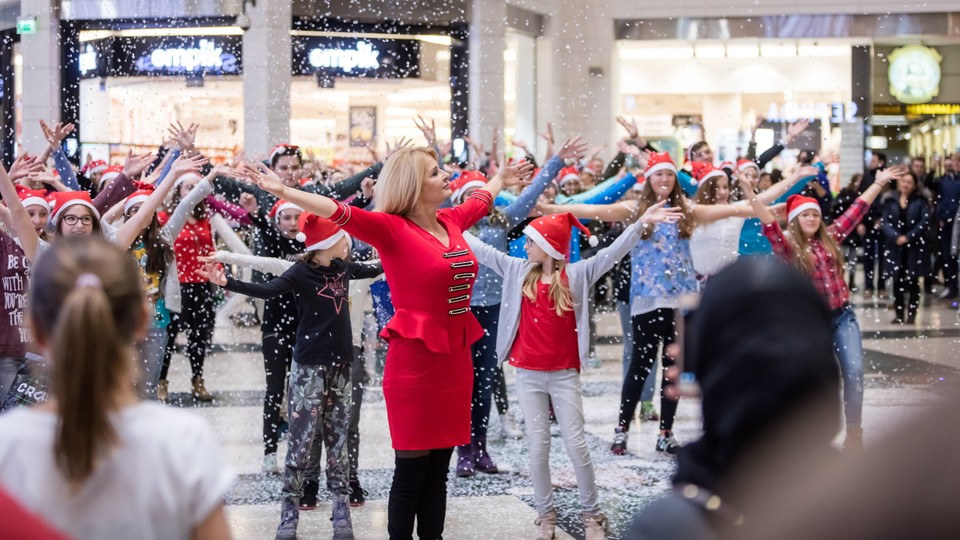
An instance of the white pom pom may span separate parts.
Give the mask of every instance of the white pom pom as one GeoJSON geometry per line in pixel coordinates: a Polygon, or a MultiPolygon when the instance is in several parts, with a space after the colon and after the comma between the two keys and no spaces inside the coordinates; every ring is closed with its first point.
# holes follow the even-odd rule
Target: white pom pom
{"type": "Polygon", "coordinates": [[[302,232],[298,232],[295,237],[297,241],[301,242],[305,242],[306,240],[306,235],[302,232]]]}
{"type": "Polygon", "coordinates": [[[599,243],[597,236],[593,235],[591,235],[588,240],[589,245],[592,247],[596,247],[599,243]]]}

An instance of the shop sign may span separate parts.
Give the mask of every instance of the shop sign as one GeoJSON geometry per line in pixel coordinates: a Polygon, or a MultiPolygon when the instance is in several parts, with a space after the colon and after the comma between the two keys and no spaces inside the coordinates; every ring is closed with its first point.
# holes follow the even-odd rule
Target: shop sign
{"type": "Polygon", "coordinates": [[[893,104],[876,104],[873,111],[874,115],[935,116],[941,116],[960,115],[960,103],[951,103],[941,104],[928,103],[924,104],[899,105],[893,104]]]}
{"type": "Polygon", "coordinates": [[[16,22],[16,34],[25,35],[35,34],[37,31],[37,17],[19,17],[16,22]]]}
{"type": "Polygon", "coordinates": [[[911,104],[927,103],[939,94],[939,86],[941,79],[941,73],[940,64],[943,58],[937,50],[919,45],[908,45],[894,50],[889,56],[888,78],[890,95],[902,103],[911,104]]]}
{"type": "Polygon", "coordinates": [[[409,78],[419,77],[420,44],[418,40],[400,39],[394,40],[386,39],[346,38],[319,36],[295,36],[293,40],[293,66],[292,71],[294,75],[307,75],[322,73],[334,77],[409,78]]]}
{"type": "Polygon", "coordinates": [[[241,55],[242,38],[238,36],[158,36],[154,37],[112,37],[83,44],[77,58],[77,65],[82,77],[165,76],[200,75],[239,75],[242,71],[241,55]]]}
{"type": "Polygon", "coordinates": [[[810,101],[804,102],[791,101],[781,104],[771,102],[764,118],[770,122],[784,122],[791,123],[804,118],[813,119],[829,118],[830,123],[837,124],[854,122],[859,108],[855,102],[814,102],[810,101]]]}

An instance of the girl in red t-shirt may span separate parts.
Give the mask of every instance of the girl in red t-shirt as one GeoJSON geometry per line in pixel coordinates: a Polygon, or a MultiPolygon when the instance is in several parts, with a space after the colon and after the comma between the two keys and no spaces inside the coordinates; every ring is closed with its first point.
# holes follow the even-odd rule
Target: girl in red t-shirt
{"type": "MultiPolygon", "coordinates": [[[[549,469],[550,431],[550,408],[552,404],[568,454],[573,464],[580,493],[581,510],[588,540],[604,539],[607,519],[600,510],[594,472],[585,436],[580,369],[589,352],[589,297],[591,286],[625,256],[641,237],[646,226],[657,222],[678,220],[682,213],[678,208],[665,209],[662,202],[652,206],[612,244],[592,257],[567,265],[572,227],[580,228],[588,237],[590,232],[571,214],[555,214],[536,219],[525,228],[527,260],[509,257],[468,234],[463,235],[480,262],[505,278],[496,352],[502,361],[506,360],[517,369],[516,382],[517,395],[526,424],[526,438],[530,451],[530,473],[534,489],[534,504],[538,512],[538,538],[554,538],[557,518],[549,469]]],[[[597,241],[591,237],[591,246],[597,241]]]]}

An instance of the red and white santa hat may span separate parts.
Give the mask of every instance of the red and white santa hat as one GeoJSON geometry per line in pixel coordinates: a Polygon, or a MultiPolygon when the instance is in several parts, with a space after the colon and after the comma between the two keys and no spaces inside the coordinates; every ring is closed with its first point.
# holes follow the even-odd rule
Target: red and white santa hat
{"type": "Polygon", "coordinates": [[[41,190],[31,190],[20,184],[16,184],[15,186],[18,196],[21,201],[22,206],[26,207],[35,205],[46,208],[49,213],[51,207],[49,201],[47,201],[45,191],[41,190]]]}
{"type": "Polygon", "coordinates": [[[300,153],[300,146],[294,145],[287,143],[280,143],[273,147],[270,152],[270,155],[268,160],[272,166],[273,161],[278,154],[282,154],[286,152],[293,152],[300,153]]]}
{"type": "Polygon", "coordinates": [[[478,189],[483,187],[487,184],[488,180],[481,172],[474,170],[468,170],[462,172],[456,179],[450,182],[449,187],[453,192],[449,199],[456,204],[459,204],[467,191],[471,189],[478,189]]]}
{"type": "Polygon", "coordinates": [[[331,248],[342,238],[347,237],[347,233],[336,225],[330,220],[308,212],[302,212],[298,220],[298,225],[299,231],[295,238],[306,245],[306,251],[312,251],[323,250],[331,248]]]}
{"type": "Polygon", "coordinates": [[[80,172],[86,176],[87,176],[104,172],[108,168],[108,164],[102,160],[94,160],[84,165],[80,172]]]}
{"type": "Polygon", "coordinates": [[[110,166],[105,168],[98,182],[98,189],[102,189],[104,185],[106,185],[110,182],[116,178],[122,173],[123,169],[121,166],[118,166],[110,166]]]}
{"type": "Polygon", "coordinates": [[[581,223],[570,212],[540,217],[532,221],[523,229],[523,233],[554,259],[566,260],[569,256],[572,228],[577,228],[588,237],[589,245],[595,247],[598,243],[598,239],[581,223]]]}
{"type": "Polygon", "coordinates": [[[648,178],[657,171],[664,170],[668,170],[677,173],[677,168],[669,153],[665,152],[652,153],[647,162],[647,166],[643,177],[648,178]]]}
{"type": "Polygon", "coordinates": [[[717,168],[711,164],[706,162],[691,162],[691,170],[692,176],[696,181],[698,185],[713,177],[722,177],[726,178],[726,172],[717,168]]]}
{"type": "Polygon", "coordinates": [[[64,210],[73,206],[80,205],[87,207],[99,221],[101,215],[94,205],[89,193],[81,190],[82,191],[55,192],[52,196],[54,204],[53,209],[54,213],[51,220],[56,223],[62,214],[64,210]]]}
{"type": "Polygon", "coordinates": [[[152,195],[156,188],[155,185],[147,183],[137,182],[135,185],[137,190],[125,199],[123,210],[125,215],[134,205],[141,204],[144,202],[152,195]]]}
{"type": "Polygon", "coordinates": [[[788,222],[791,221],[803,212],[807,210],[816,210],[818,214],[822,212],[819,204],[816,199],[800,195],[792,195],[787,199],[788,222]]]}
{"type": "Polygon", "coordinates": [[[737,163],[737,171],[742,172],[749,168],[755,168],[759,173],[760,168],[758,163],[752,160],[746,159],[740,159],[737,163]]]}
{"type": "Polygon", "coordinates": [[[280,213],[286,210],[295,210],[303,212],[303,208],[291,202],[279,198],[268,213],[268,217],[278,221],[280,213]]]}
{"type": "Polygon", "coordinates": [[[565,184],[573,180],[580,181],[580,174],[575,166],[568,166],[561,169],[557,177],[558,186],[562,188],[565,184]]]}

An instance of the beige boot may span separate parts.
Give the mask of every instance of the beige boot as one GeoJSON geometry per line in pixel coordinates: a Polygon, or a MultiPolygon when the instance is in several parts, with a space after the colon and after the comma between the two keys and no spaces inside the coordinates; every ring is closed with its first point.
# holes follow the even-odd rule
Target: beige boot
{"type": "Polygon", "coordinates": [[[208,402],[213,400],[213,396],[209,393],[205,387],[203,377],[196,377],[192,379],[192,393],[195,399],[199,401],[208,402]]]}
{"type": "Polygon", "coordinates": [[[604,514],[598,512],[593,514],[582,513],[582,519],[586,529],[585,540],[606,540],[606,533],[608,522],[604,514]]]}
{"type": "Polygon", "coordinates": [[[168,403],[169,401],[168,380],[159,380],[157,387],[157,400],[162,403],[168,403]]]}
{"type": "Polygon", "coordinates": [[[535,540],[552,540],[555,538],[555,534],[557,519],[557,514],[555,510],[551,510],[540,515],[535,521],[535,524],[538,528],[535,540]]]}

